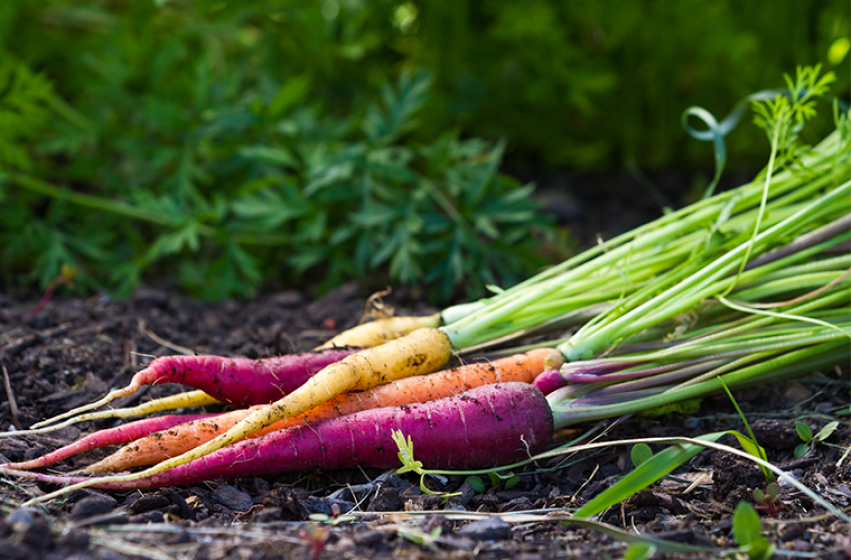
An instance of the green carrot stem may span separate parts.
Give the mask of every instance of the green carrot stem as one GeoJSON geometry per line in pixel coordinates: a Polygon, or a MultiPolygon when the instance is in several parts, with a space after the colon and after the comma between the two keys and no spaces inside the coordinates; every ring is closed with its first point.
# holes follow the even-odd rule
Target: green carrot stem
{"type": "MultiPolygon", "coordinates": [[[[721,325],[708,333],[680,342],[674,346],[655,352],[654,359],[658,360],[684,354],[693,348],[706,347],[716,341],[727,339],[737,336],[744,336],[748,333],[763,329],[773,324],[779,323],[782,319],[774,316],[760,316],[752,315],[725,325],[721,325]]],[[[846,305],[849,298],[848,290],[836,290],[818,298],[795,306],[787,310],[788,314],[800,315],[839,304],[846,305]]],[[[635,360],[635,357],[623,356],[618,356],[612,359],[635,360]]],[[[843,323],[848,320],[848,314],[838,316],[843,323]]],[[[813,329],[813,327],[806,327],[800,326],[799,328],[813,329]]]]}
{"type": "MultiPolygon", "coordinates": [[[[566,343],[560,346],[559,350],[570,360],[586,359],[606,346],[630,334],[641,330],[688,308],[705,297],[705,289],[735,269],[741,257],[752,244],[745,243],[726,253],[691,276],[666,289],[660,294],[638,305],[603,325],[587,324],[566,343]]],[[[851,180],[834,189],[758,235],[755,239],[756,246],[760,246],[764,241],[781,232],[800,229],[814,218],[821,209],[834,203],[851,191],[851,180]]]]}
{"type": "MultiPolygon", "coordinates": [[[[721,378],[731,389],[744,386],[749,382],[757,381],[761,383],[813,371],[840,363],[847,359],[850,345],[845,341],[834,341],[797,350],[748,366],[736,371],[724,374],[721,378]]],[[[553,411],[556,429],[560,429],[576,423],[603,419],[646,410],[679,401],[703,396],[722,389],[722,383],[716,378],[680,388],[675,388],[660,394],[613,405],[593,406],[571,406],[570,402],[561,400],[557,391],[548,396],[553,411]]]]}
{"type": "MultiPolygon", "coordinates": [[[[640,367],[650,367],[662,363],[667,363],[704,357],[721,358],[744,355],[750,352],[771,351],[779,351],[838,339],[846,336],[831,328],[813,326],[799,329],[799,332],[778,335],[749,338],[738,341],[724,341],[698,346],[692,346],[676,351],[676,347],[670,352],[650,354],[643,356],[647,361],[643,365],[625,369],[622,373],[627,373],[640,367]]],[[[601,361],[610,363],[636,361],[640,357],[628,355],[601,361]]],[[[851,324],[846,323],[841,325],[835,325],[841,329],[851,329],[851,324]]],[[[582,364],[582,362],[574,362],[571,364],[582,364]]]]}

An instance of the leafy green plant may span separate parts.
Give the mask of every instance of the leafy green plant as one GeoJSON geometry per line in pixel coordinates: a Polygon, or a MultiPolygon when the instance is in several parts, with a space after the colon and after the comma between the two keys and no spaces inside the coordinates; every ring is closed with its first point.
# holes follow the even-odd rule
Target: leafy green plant
{"type": "Polygon", "coordinates": [[[0,170],[4,166],[23,168],[29,168],[32,163],[27,148],[27,143],[37,136],[51,112],[49,107],[55,96],[51,82],[42,74],[33,73],[27,66],[5,52],[0,47],[0,170]]]}
{"type": "Polygon", "coordinates": [[[189,135],[195,139],[183,150],[171,190],[132,190],[128,201],[68,191],[15,171],[6,175],[8,184],[55,198],[55,218],[48,221],[35,219],[36,226],[0,232],[11,248],[4,257],[13,265],[25,266],[27,255],[41,255],[31,264],[43,279],[65,264],[78,266],[81,280],[89,285],[116,287],[124,294],[137,285],[148,272],[166,266],[177,269],[176,279],[188,290],[211,299],[247,294],[285,269],[284,278],[296,283],[320,274],[324,290],[356,277],[375,285],[388,282],[435,287],[439,298],[446,301],[462,284],[470,297],[481,296],[485,284],[512,284],[544,261],[535,249],[550,230],[530,198],[532,190],[497,172],[505,145],[492,146],[479,140],[461,140],[451,131],[427,146],[407,142],[426,99],[432,78],[425,72],[403,74],[396,86],[384,85],[380,103],[371,104],[362,120],[323,118],[317,110],[300,109],[282,117],[279,113],[305,93],[306,81],[285,84],[268,103],[255,103],[212,115],[189,135]],[[123,223],[111,235],[77,226],[77,213],[87,216],[106,213],[123,223]],[[224,142],[228,150],[212,157],[207,153],[224,142]],[[205,187],[207,181],[233,185],[223,189],[205,187]],[[243,144],[228,141],[224,135],[241,137],[243,144]]]}
{"type": "MultiPolygon", "coordinates": [[[[767,456],[764,448],[758,444],[756,437],[747,419],[738,404],[736,400],[723,379],[719,378],[721,385],[734,406],[739,416],[742,420],[750,437],[746,438],[743,436],[738,438],[744,450],[764,461],[767,461],[767,456]]],[[[759,466],[767,482],[771,484],[775,483],[775,478],[772,472],[765,467],[759,466]]]]}
{"type": "MultiPolygon", "coordinates": [[[[777,75],[794,59],[819,60],[826,54],[837,75],[837,91],[847,91],[847,9],[839,0],[776,7],[768,18],[758,7],[720,2],[702,5],[699,19],[691,6],[643,1],[612,11],[591,3],[536,0],[521,8],[507,0],[470,8],[443,0],[428,3],[340,2],[309,4],[285,0],[101,3],[83,5],[72,0],[6,0],[0,4],[0,85],[15,75],[14,88],[0,88],[0,262],[3,286],[39,284],[45,290],[64,264],[78,268],[78,290],[112,289],[124,294],[143,281],[163,279],[209,299],[244,294],[274,282],[330,287],[350,278],[369,277],[377,286],[399,281],[440,290],[441,297],[464,286],[475,297],[487,283],[507,285],[539,265],[530,237],[526,188],[491,170],[507,156],[513,169],[536,175],[547,164],[590,166],[656,166],[705,160],[706,152],[681,140],[676,99],[725,106],[777,75]],[[426,101],[424,80],[403,81],[413,68],[427,68],[434,79],[426,101]],[[385,192],[404,193],[399,205],[386,199],[385,192]],[[756,49],[755,33],[773,49],[756,49]],[[379,218],[368,213],[390,209],[379,218]]],[[[758,130],[730,141],[751,161],[764,156],[758,130]]]]}
{"type": "MultiPolygon", "coordinates": [[[[180,145],[181,132],[171,124],[215,97],[249,87],[264,94],[282,80],[310,74],[312,95],[341,116],[404,68],[425,67],[435,72],[437,81],[426,128],[429,136],[462,123],[465,135],[512,139],[514,166],[530,169],[538,162],[601,167],[636,161],[644,167],[706,161],[706,152],[682,143],[677,121],[680,99],[712,107],[725,107],[772,80],[797,61],[826,60],[839,71],[838,91],[848,91],[847,42],[849,23],[847,5],[841,0],[782,4],[766,13],[760,5],[723,1],[693,5],[640,0],[614,11],[593,2],[530,1],[521,6],[508,0],[497,0],[486,5],[462,5],[448,0],[392,2],[381,1],[308,3],[285,0],[247,0],[234,4],[205,0],[190,2],[92,3],[83,6],[72,0],[6,0],[0,4],[0,45],[55,80],[60,94],[87,115],[109,113],[109,132],[121,132],[124,146],[137,143],[142,132],[150,129],[169,151],[180,145]],[[120,118],[124,111],[133,111],[133,121],[120,118]],[[145,116],[160,116],[159,126],[145,116]]],[[[734,140],[735,152],[757,162],[764,158],[757,131],[734,140]]],[[[94,162],[91,155],[73,166],[78,173],[94,162]]],[[[159,146],[149,146],[146,152],[164,156],[159,146]]]]}
{"type": "Polygon", "coordinates": [[[820,429],[815,435],[810,427],[805,423],[797,420],[795,424],[796,432],[799,437],[804,443],[797,445],[794,451],[795,456],[799,458],[805,455],[814,448],[819,443],[823,442],[828,439],[839,426],[839,421],[834,421],[830,422],[820,429]]]}

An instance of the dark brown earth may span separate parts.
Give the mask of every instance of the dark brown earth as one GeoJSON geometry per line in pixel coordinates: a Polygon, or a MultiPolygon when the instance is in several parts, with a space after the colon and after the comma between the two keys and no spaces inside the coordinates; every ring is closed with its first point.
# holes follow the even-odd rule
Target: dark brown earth
{"type": "MultiPolygon", "coordinates": [[[[588,528],[558,521],[632,469],[628,447],[613,447],[569,458],[543,461],[519,473],[519,483],[507,490],[502,483],[477,494],[464,477],[426,480],[430,489],[459,494],[447,500],[438,495],[422,495],[416,475],[356,469],[225,480],[148,492],[106,492],[83,490],[33,509],[19,508],[20,503],[52,489],[0,476],[0,559],[121,558],[181,559],[368,558],[456,559],[461,558],[622,558],[628,545],[588,528]],[[348,515],[331,523],[311,521],[319,513],[332,518],[337,512],[348,515]]],[[[364,312],[364,297],[351,285],[315,302],[296,292],[271,293],[247,302],[204,304],[163,291],[141,290],[131,300],[119,301],[102,296],[85,299],[56,299],[38,314],[27,314],[35,302],[0,294],[0,363],[8,376],[9,390],[0,390],[0,429],[13,427],[12,396],[17,405],[16,421],[23,427],[97,398],[113,387],[123,386],[148,357],[176,353],[165,344],[177,345],[199,353],[257,357],[308,349],[335,333],[356,323],[364,312]]],[[[822,371],[801,380],[737,392],[736,397],[772,462],[790,473],[833,505],[849,513],[851,478],[848,371],[822,371]],[[816,430],[834,418],[842,421],[832,438],[796,460],[794,420],[803,420],[816,430]]],[[[605,523],[671,542],[714,548],[716,552],[665,554],[671,558],[713,558],[733,546],[731,512],[740,499],[753,502],[753,490],[766,484],[757,468],[728,454],[706,451],[665,480],[598,516],[605,523]]],[[[851,557],[851,525],[840,521],[788,484],[781,489],[784,508],[776,519],[763,515],[764,533],[784,556],[840,559],[851,557]]],[[[610,428],[609,440],[651,436],[690,436],[743,426],[727,397],[704,398],[699,414],[630,419],[610,428]]],[[[81,433],[116,425],[117,421],[102,421],[41,436],[0,438],[2,462],[32,458],[77,438],[81,433]]],[[[122,407],[167,394],[176,389],[158,385],[116,403],[122,407]]],[[[424,313],[431,310],[413,304],[410,294],[395,293],[392,304],[402,313],[424,313]]],[[[56,469],[64,472],[105,455],[91,451],[56,469]]]]}

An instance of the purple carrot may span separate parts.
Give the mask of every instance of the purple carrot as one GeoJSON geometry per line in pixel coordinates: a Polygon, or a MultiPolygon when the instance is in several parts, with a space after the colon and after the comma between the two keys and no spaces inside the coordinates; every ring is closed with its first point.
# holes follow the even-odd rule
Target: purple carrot
{"type": "Polygon", "coordinates": [[[310,377],[324,368],[360,350],[356,348],[335,348],[314,352],[309,352],[262,359],[234,358],[207,355],[191,356],[167,356],[156,359],[144,369],[134,375],[129,385],[124,388],[112,391],[100,400],[34,425],[34,429],[104,405],[117,398],[132,394],[144,385],[163,383],[179,383],[201,390],[220,401],[242,407],[274,402],[304,384],[310,377]]]}
{"type": "Polygon", "coordinates": [[[147,418],[109,429],[101,430],[45,455],[28,461],[3,465],[3,467],[24,470],[49,466],[66,459],[81,452],[113,445],[125,444],[162,430],[167,430],[175,426],[195,420],[216,416],[218,414],[212,413],[210,414],[182,415],[170,415],[153,418],[147,418]]]}
{"type": "MultiPolygon", "coordinates": [[[[416,405],[376,409],[280,431],[256,439],[244,440],[189,463],[141,480],[104,482],[92,487],[114,490],[143,489],[186,484],[219,477],[240,477],[325,468],[330,469],[364,466],[391,468],[401,465],[391,433],[396,429],[412,439],[415,459],[422,462],[426,469],[476,469],[497,467],[524,459],[543,450],[553,435],[552,413],[543,394],[527,383],[506,383],[479,387],[456,396],[416,405]]],[[[58,484],[72,484],[93,479],[79,476],[62,477],[30,473],[15,473],[26,478],[58,484]]]]}

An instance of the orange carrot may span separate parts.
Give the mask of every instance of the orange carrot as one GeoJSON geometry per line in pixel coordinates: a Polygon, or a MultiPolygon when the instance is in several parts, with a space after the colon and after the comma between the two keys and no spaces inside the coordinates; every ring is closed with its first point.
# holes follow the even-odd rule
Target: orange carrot
{"type": "MultiPolygon", "coordinates": [[[[548,369],[558,368],[562,362],[561,353],[552,349],[537,349],[529,352],[483,363],[472,363],[432,374],[401,379],[365,391],[343,394],[301,415],[279,421],[248,437],[258,437],[271,432],[319,420],[339,417],[370,409],[426,402],[458,394],[475,387],[502,382],[532,382],[537,375],[548,369]]],[[[149,465],[179,455],[215,438],[249,415],[254,410],[244,409],[194,421],[152,434],[122,448],[105,459],[86,468],[83,472],[88,473],[124,471],[133,467],[149,465]]]]}

